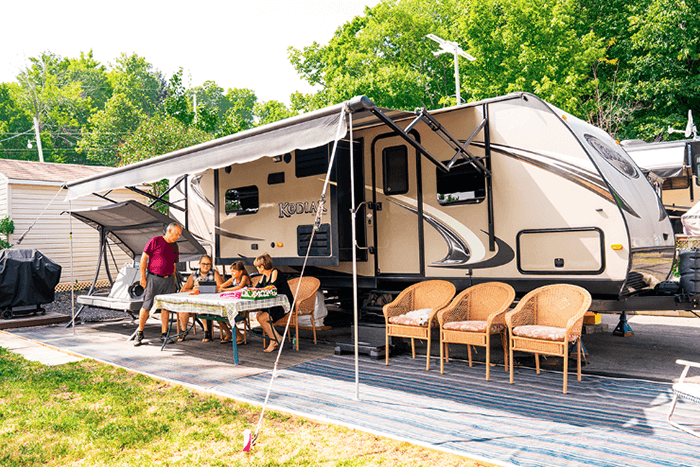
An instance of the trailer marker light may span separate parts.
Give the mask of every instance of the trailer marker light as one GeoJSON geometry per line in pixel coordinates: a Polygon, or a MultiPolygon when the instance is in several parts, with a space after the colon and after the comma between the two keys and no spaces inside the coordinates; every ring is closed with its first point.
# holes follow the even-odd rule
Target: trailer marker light
{"type": "Polygon", "coordinates": [[[279,242],[275,244],[277,245],[275,246],[279,247],[283,247],[283,243],[279,242]]]}
{"type": "Polygon", "coordinates": [[[619,244],[612,244],[611,247],[614,250],[621,250],[623,249],[623,245],[619,244]]]}
{"type": "Polygon", "coordinates": [[[565,120],[567,120],[567,119],[566,115],[562,114],[562,118],[565,120]]]}

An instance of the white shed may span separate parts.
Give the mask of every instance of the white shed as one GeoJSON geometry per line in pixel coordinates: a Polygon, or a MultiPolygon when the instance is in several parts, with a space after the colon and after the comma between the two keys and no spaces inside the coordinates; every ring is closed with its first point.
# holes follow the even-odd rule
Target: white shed
{"type": "MultiPolygon", "coordinates": [[[[4,159],[0,159],[0,219],[8,215],[15,225],[14,234],[10,235],[9,242],[15,248],[37,249],[49,258],[62,266],[61,285],[71,283],[71,271],[68,204],[62,185],[66,182],[108,171],[113,167],[101,167],[4,159]],[[15,245],[20,237],[37,221],[19,245],[15,245]]],[[[99,234],[91,227],[73,219],[73,279],[81,283],[91,283],[94,277],[99,251],[99,234]]],[[[118,269],[132,260],[117,247],[111,246],[112,255],[108,255],[113,280],[118,269]]],[[[87,196],[70,203],[73,210],[85,209],[102,206],[111,202],[96,196],[87,196]]],[[[118,202],[134,199],[145,202],[143,197],[127,189],[118,189],[109,193],[109,198],[118,202]]],[[[98,280],[108,280],[103,267],[98,280]]]]}

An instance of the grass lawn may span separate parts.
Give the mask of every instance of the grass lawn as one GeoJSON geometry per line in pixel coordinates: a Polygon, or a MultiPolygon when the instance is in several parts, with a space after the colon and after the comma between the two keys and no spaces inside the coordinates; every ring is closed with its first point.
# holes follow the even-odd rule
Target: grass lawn
{"type": "Polygon", "coordinates": [[[243,430],[247,428],[254,432],[260,412],[259,408],[230,400],[202,394],[90,360],[52,367],[33,362],[0,348],[0,465],[4,467],[25,466],[106,465],[145,466],[317,466],[393,466],[397,465],[486,466],[490,465],[341,427],[308,421],[301,418],[267,411],[257,443],[250,454],[242,452],[243,430]]]}

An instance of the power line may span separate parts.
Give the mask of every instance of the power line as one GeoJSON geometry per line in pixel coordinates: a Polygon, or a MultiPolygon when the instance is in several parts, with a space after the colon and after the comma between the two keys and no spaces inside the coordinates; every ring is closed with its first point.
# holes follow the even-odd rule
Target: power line
{"type": "MultiPolygon", "coordinates": [[[[31,128],[30,129],[22,133],[19,133],[14,136],[1,140],[0,139],[0,143],[13,139],[28,133],[33,131],[35,129],[31,128]]],[[[10,133],[3,133],[6,134],[12,134],[10,133]]]]}

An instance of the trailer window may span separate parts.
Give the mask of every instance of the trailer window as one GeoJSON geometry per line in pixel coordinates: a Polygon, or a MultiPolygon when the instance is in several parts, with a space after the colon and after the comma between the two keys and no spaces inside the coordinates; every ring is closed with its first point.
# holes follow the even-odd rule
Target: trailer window
{"type": "Polygon", "coordinates": [[[225,196],[225,210],[226,214],[234,214],[239,215],[252,214],[257,212],[259,208],[259,199],[257,186],[246,186],[248,187],[233,188],[226,191],[225,196]]]}
{"type": "Polygon", "coordinates": [[[395,195],[407,193],[409,191],[408,172],[408,159],[407,146],[397,146],[385,148],[382,153],[383,165],[384,194],[388,195],[395,195]]]}
{"type": "Polygon", "coordinates": [[[328,144],[320,147],[306,150],[295,150],[295,174],[297,178],[306,177],[316,175],[326,174],[328,170],[328,144]]]}
{"type": "Polygon", "coordinates": [[[436,167],[437,200],[440,205],[467,204],[479,203],[484,200],[486,195],[485,180],[484,176],[475,168],[470,163],[465,163],[458,166],[453,166],[451,170],[446,173],[436,167]]]}

